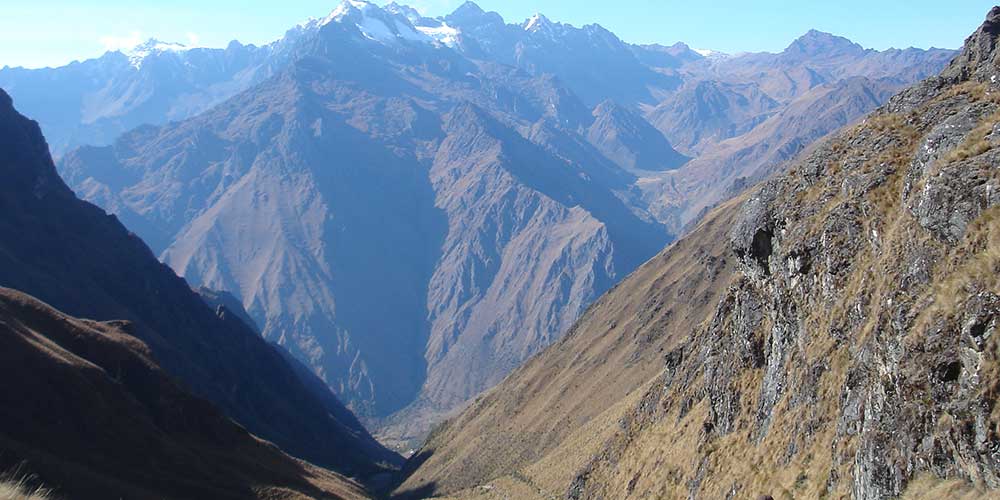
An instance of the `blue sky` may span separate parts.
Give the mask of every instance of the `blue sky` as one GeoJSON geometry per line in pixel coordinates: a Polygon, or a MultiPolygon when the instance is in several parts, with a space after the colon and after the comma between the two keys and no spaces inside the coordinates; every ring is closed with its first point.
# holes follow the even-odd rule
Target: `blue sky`
{"type": "MultiPolygon", "coordinates": [[[[689,43],[692,47],[734,52],[747,51],[780,51],[793,39],[811,28],[843,35],[867,47],[882,49],[890,47],[957,47],[978,26],[994,2],[982,0],[844,0],[814,1],[765,0],[753,1],[717,0],[684,1],[664,0],[483,0],[476,2],[485,9],[500,12],[508,22],[519,22],[540,11],[551,19],[577,25],[598,22],[629,42],[689,43]]],[[[106,50],[133,45],[139,40],[151,37],[188,44],[221,47],[234,38],[246,43],[265,43],[280,37],[287,28],[309,17],[323,17],[337,5],[337,0],[0,0],[0,66],[54,66],[99,55],[106,50]]],[[[463,0],[403,0],[431,16],[443,15],[458,6],[463,0]]]]}

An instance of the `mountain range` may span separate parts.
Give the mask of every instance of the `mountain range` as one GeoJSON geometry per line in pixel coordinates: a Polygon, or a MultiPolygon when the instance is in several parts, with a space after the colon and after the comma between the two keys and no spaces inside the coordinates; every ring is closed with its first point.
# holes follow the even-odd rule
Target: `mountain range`
{"type": "Polygon", "coordinates": [[[996,498],[1000,411],[997,406],[1000,243],[1000,98],[1000,7],[996,7],[943,71],[899,92],[860,121],[810,147],[777,175],[710,210],[690,231],[595,302],[565,336],[436,430],[407,464],[399,496],[472,499],[738,498],[996,498]]]}
{"type": "Polygon", "coordinates": [[[514,25],[468,1],[447,17],[427,18],[408,6],[347,0],[326,16],[301,23],[273,44],[197,50],[158,41],[61,68],[0,70],[14,98],[0,88],[0,437],[0,498],[11,489],[55,488],[54,498],[414,499],[821,498],[994,498],[1000,482],[1000,98],[1000,5],[958,50],[868,50],[842,37],[811,30],[778,54],[719,54],[677,45],[630,45],[596,24],[578,28],[537,15],[514,25]],[[20,113],[18,95],[43,118],[40,125],[20,113]],[[45,89],[66,98],[62,110],[44,100],[45,89]]]}
{"type": "Polygon", "coordinates": [[[385,442],[404,449],[421,440],[434,423],[451,414],[568,331],[592,302],[698,221],[713,206],[774,172],[813,143],[884,103],[895,90],[939,71],[956,52],[943,49],[870,51],[839,37],[811,31],[780,53],[705,57],[681,43],[670,47],[630,45],[597,24],[579,28],[537,16],[514,25],[468,1],[448,16],[430,19],[403,5],[346,1],[327,16],[296,25],[280,40],[260,48],[233,43],[225,49],[189,49],[154,41],[132,51],[47,70],[2,69],[0,83],[53,139],[60,173],[80,196],[117,215],[162,261],[195,286],[232,292],[267,339],[280,344],[332,389],[385,442]]]}

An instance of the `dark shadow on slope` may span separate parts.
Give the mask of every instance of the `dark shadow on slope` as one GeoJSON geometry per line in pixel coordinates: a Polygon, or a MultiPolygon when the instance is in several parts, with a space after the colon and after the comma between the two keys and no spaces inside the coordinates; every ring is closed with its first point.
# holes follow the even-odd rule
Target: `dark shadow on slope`
{"type": "MultiPolygon", "coordinates": [[[[409,154],[394,152],[385,144],[344,123],[344,117],[324,111],[322,106],[309,106],[309,113],[320,110],[307,120],[322,119],[325,127],[321,140],[306,140],[297,149],[311,167],[332,215],[326,222],[324,233],[328,236],[326,262],[331,270],[331,285],[338,302],[337,324],[347,331],[367,366],[367,374],[375,388],[373,413],[378,416],[389,415],[415,400],[426,377],[425,349],[430,335],[430,325],[427,314],[427,289],[447,231],[445,213],[435,206],[435,195],[427,173],[428,165],[409,154]],[[365,356],[370,353],[377,353],[377,358],[365,356]]],[[[386,103],[399,109],[365,115],[371,133],[399,126],[391,121],[410,115],[413,129],[404,133],[405,138],[419,133],[437,135],[440,128],[435,118],[408,101],[386,103]]]]}

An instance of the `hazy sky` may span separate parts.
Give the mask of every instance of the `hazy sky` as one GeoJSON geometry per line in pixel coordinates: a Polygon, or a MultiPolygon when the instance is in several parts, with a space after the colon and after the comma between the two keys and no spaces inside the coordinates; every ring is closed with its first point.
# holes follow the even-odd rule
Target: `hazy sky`
{"type": "MultiPolygon", "coordinates": [[[[682,40],[695,48],[706,48],[729,52],[752,51],[780,51],[793,39],[811,28],[843,35],[867,47],[882,49],[890,47],[957,47],[981,22],[994,0],[759,0],[684,0],[483,0],[476,2],[485,9],[499,11],[508,22],[519,22],[540,11],[553,20],[579,25],[597,22],[615,32],[626,41],[671,43],[682,40]]],[[[234,38],[246,43],[265,43],[280,37],[286,29],[310,17],[323,17],[340,2],[333,0],[0,0],[0,66],[55,66],[100,55],[105,50],[131,46],[148,37],[219,48],[234,38]]],[[[431,17],[444,14],[461,4],[463,0],[414,0],[407,2],[431,17]]]]}

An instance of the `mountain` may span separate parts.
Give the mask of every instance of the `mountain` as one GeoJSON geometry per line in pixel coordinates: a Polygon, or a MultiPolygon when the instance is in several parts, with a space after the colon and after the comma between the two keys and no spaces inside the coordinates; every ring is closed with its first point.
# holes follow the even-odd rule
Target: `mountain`
{"type": "Polygon", "coordinates": [[[755,82],[732,84],[711,80],[700,80],[687,85],[657,105],[647,113],[646,118],[683,151],[698,153],[732,137],[744,135],[769,117],[781,105],[763,92],[755,82]]]}
{"type": "Polygon", "coordinates": [[[291,458],[272,445],[253,436],[204,401],[185,392],[155,363],[150,348],[135,337],[132,323],[125,321],[98,322],[70,317],[27,295],[0,287],[0,378],[11,381],[0,394],[0,467],[24,474],[52,489],[60,497],[79,499],[130,498],[368,498],[362,487],[344,477],[291,458]]]}
{"type": "Polygon", "coordinates": [[[844,38],[812,30],[778,54],[762,53],[696,60],[681,67],[689,82],[655,106],[645,106],[647,120],[658,128],[680,151],[696,157],[678,170],[659,175],[642,174],[640,184],[650,213],[675,233],[679,233],[697,221],[707,210],[774,172],[817,140],[855,121],[885,102],[894,92],[941,70],[954,55],[955,51],[940,49],[873,50],[864,48],[844,38]]]}
{"type": "Polygon", "coordinates": [[[156,125],[189,117],[206,110],[272,75],[292,58],[296,43],[308,30],[300,26],[290,30],[282,39],[261,47],[232,41],[225,49],[185,47],[181,44],[150,39],[129,50],[108,52],[100,57],[55,68],[33,69],[3,67],[0,71],[0,86],[16,99],[22,111],[40,121],[54,155],[59,156],[80,145],[108,145],[124,132],[145,124],[156,125]]]}
{"type": "Polygon", "coordinates": [[[998,99],[1000,10],[997,6],[943,72],[897,94],[860,123],[824,140],[781,175],[712,210],[699,225],[596,302],[562,340],[531,360],[436,432],[407,465],[408,477],[399,490],[461,498],[574,498],[775,497],[928,498],[964,494],[971,498],[995,494],[998,411],[994,393],[1000,380],[995,333],[1000,316],[1000,256],[998,99]]]}
{"type": "Polygon", "coordinates": [[[315,34],[299,41],[299,57],[272,77],[193,118],[159,127],[142,127],[125,134],[110,146],[81,148],[63,157],[61,172],[82,196],[114,211],[174,269],[193,284],[235,293],[268,340],[279,343],[314,371],[369,423],[399,428],[383,430],[383,438],[400,446],[422,437],[437,420],[496,382],[527,358],[559,337],[595,298],[663,247],[671,236],[642,210],[634,176],[614,161],[641,168],[675,168],[683,159],[656,130],[633,113],[604,106],[597,117],[560,79],[466,56],[422,31],[399,5],[389,9],[348,1],[325,18],[306,24],[315,34]],[[595,145],[584,134],[593,125],[595,145]]]}
{"type": "Polygon", "coordinates": [[[885,102],[899,87],[895,80],[871,80],[860,76],[815,87],[776,111],[746,133],[715,144],[711,149],[668,176],[657,178],[647,177],[642,184],[652,213],[675,230],[699,219],[707,209],[785,168],[787,161],[806,151],[818,140],[859,119],[885,102]]]}
{"type": "Polygon", "coordinates": [[[680,42],[670,46],[665,46],[657,44],[635,45],[630,46],[632,50],[642,63],[648,66],[662,70],[665,69],[678,69],[687,64],[704,59],[705,56],[694,50],[684,43],[680,42]]]}
{"type": "Polygon", "coordinates": [[[99,321],[124,320],[131,323],[130,333],[147,344],[159,365],[194,395],[208,400],[249,431],[282,447],[286,452],[348,475],[362,477],[383,472],[383,465],[397,462],[397,456],[378,445],[351,414],[326,391],[317,392],[314,385],[308,385],[278,352],[226,308],[211,310],[185,282],[159,261],[142,241],[101,209],[78,199],[58,176],[38,125],[15,112],[11,98],[0,90],[0,172],[6,180],[0,188],[0,206],[5,214],[0,220],[0,285],[28,293],[66,313],[99,321]]]}
{"type": "Polygon", "coordinates": [[[589,106],[594,106],[609,98],[630,107],[642,102],[654,102],[657,94],[677,87],[681,82],[676,76],[655,71],[641,62],[630,46],[606,29],[595,23],[578,28],[571,25],[552,21],[539,13],[519,24],[507,24],[498,13],[484,11],[476,4],[467,1],[454,12],[442,19],[449,25],[461,31],[465,43],[458,46],[462,53],[473,59],[486,59],[518,67],[535,75],[551,74],[557,77],[589,106]]]}
{"type": "Polygon", "coordinates": [[[686,68],[700,79],[709,79],[732,83],[755,82],[763,92],[778,102],[787,102],[805,93],[815,86],[853,77],[864,77],[872,79],[889,78],[899,79],[901,85],[913,83],[937,73],[956,53],[952,50],[932,48],[927,50],[913,49],[890,49],[883,51],[867,49],[845,38],[812,30],[793,42],[780,53],[753,53],[721,58],[707,58],[686,68]]]}
{"type": "Polygon", "coordinates": [[[594,120],[586,134],[589,141],[608,158],[626,170],[639,170],[660,171],[677,169],[690,159],[674,150],[671,144],[661,133],[642,117],[628,109],[611,101],[604,101],[593,110],[594,120]]]}

